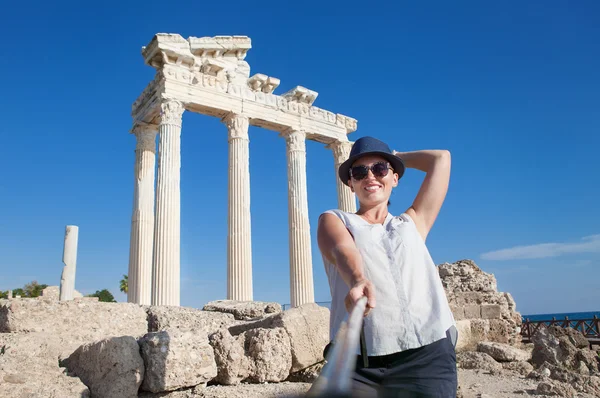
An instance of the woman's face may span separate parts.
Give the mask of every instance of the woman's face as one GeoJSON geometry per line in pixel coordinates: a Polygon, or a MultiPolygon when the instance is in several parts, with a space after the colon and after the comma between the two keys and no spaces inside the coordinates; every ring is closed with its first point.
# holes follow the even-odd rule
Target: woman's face
{"type": "Polygon", "coordinates": [[[378,156],[370,155],[359,158],[352,166],[351,171],[352,176],[349,181],[349,185],[352,191],[357,195],[359,202],[363,205],[372,206],[388,202],[392,189],[398,185],[398,174],[393,171],[390,165],[385,158],[378,156]],[[367,166],[367,172],[365,177],[365,169],[357,166],[367,166]],[[387,173],[385,173],[385,165],[387,165],[387,173]]]}

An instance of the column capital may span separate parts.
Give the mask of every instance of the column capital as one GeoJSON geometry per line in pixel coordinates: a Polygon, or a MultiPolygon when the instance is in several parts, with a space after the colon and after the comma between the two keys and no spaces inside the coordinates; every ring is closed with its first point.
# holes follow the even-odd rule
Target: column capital
{"type": "Polygon", "coordinates": [[[333,151],[335,162],[336,164],[340,164],[344,162],[349,156],[353,143],[348,141],[335,141],[325,146],[333,151]]]}
{"type": "Polygon", "coordinates": [[[287,147],[288,151],[299,151],[306,152],[306,132],[302,130],[293,129],[292,127],[281,132],[279,136],[283,136],[286,140],[287,147]]]}
{"type": "Polygon", "coordinates": [[[249,121],[248,117],[241,115],[233,113],[228,113],[222,120],[223,123],[225,123],[228,129],[228,140],[239,138],[248,140],[249,138],[248,132],[249,126],[249,121]]]}
{"type": "Polygon", "coordinates": [[[181,126],[182,122],[182,116],[185,109],[182,102],[177,100],[169,99],[165,99],[161,104],[160,120],[160,124],[169,124],[174,125],[181,126]]]}

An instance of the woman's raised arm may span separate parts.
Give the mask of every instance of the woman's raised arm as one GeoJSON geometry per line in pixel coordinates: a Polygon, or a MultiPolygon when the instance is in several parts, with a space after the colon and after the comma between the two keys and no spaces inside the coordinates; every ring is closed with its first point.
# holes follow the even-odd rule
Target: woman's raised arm
{"type": "Polygon", "coordinates": [[[406,212],[414,221],[424,241],[425,240],[437,217],[445,199],[449,184],[451,165],[451,156],[449,151],[445,150],[423,150],[411,152],[400,152],[394,151],[395,155],[400,157],[407,168],[412,168],[420,170],[427,173],[417,195],[412,205],[406,212]]]}

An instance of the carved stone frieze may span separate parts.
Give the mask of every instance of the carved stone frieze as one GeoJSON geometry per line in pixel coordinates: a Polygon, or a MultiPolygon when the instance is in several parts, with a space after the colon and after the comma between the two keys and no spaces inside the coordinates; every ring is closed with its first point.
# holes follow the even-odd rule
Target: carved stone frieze
{"type": "Polygon", "coordinates": [[[231,113],[223,118],[223,121],[226,125],[228,129],[228,136],[229,140],[238,138],[249,140],[248,132],[249,126],[249,121],[248,117],[232,113],[231,113]]]}
{"type": "MultiPolygon", "coordinates": [[[[287,113],[296,114],[318,121],[329,123],[343,128],[349,133],[357,130],[357,123],[355,119],[297,101],[292,97],[285,97],[253,90],[248,84],[241,85],[227,82],[226,78],[221,78],[203,73],[198,71],[194,72],[184,68],[171,65],[163,67],[163,72],[157,74],[157,78],[149,84],[133,105],[134,113],[146,100],[152,96],[160,79],[172,80],[193,86],[198,86],[221,93],[225,93],[244,100],[258,103],[287,113]]],[[[264,90],[269,81],[270,77],[264,79],[260,76],[254,75],[255,80],[264,82],[259,90],[264,90]]]]}
{"type": "Polygon", "coordinates": [[[182,121],[182,117],[184,110],[184,105],[179,101],[170,99],[161,103],[161,124],[170,124],[174,125],[181,126],[182,121]]]}
{"type": "Polygon", "coordinates": [[[165,65],[162,70],[162,76],[166,79],[172,79],[183,83],[190,84],[193,82],[195,76],[193,72],[189,68],[181,67],[182,66],[165,65]]]}
{"type": "MultiPolygon", "coordinates": [[[[294,116],[298,115],[319,123],[324,122],[330,126],[325,126],[326,138],[333,138],[330,132],[351,133],[357,129],[357,123],[355,119],[312,106],[319,94],[300,85],[281,95],[272,94],[280,83],[279,79],[261,74],[256,74],[250,77],[250,67],[244,59],[251,46],[251,40],[245,36],[190,37],[186,39],[176,34],[157,34],[142,51],[145,61],[158,69],[155,78],[135,101],[132,107],[132,114],[136,120],[142,120],[149,123],[155,123],[158,116],[161,99],[167,97],[192,103],[195,101],[189,95],[204,95],[204,93],[190,90],[202,88],[219,94],[216,110],[239,112],[239,99],[250,106],[242,105],[243,113],[253,119],[260,119],[262,115],[252,113],[261,109],[257,104],[294,116]],[[247,115],[245,109],[250,110],[247,115]]],[[[318,125],[313,124],[309,131],[311,136],[319,136],[318,125]]],[[[271,121],[273,130],[280,130],[278,117],[273,117],[271,121]]],[[[282,126],[299,127],[290,118],[282,118],[288,121],[282,126]]]]}
{"type": "Polygon", "coordinates": [[[303,130],[287,129],[280,134],[286,139],[287,150],[291,152],[294,151],[299,151],[306,152],[306,134],[303,130]]]}

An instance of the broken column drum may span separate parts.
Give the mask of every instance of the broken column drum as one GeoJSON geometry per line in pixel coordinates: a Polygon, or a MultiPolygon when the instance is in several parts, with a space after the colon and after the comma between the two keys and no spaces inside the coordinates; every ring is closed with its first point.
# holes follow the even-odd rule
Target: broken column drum
{"type": "MultiPolygon", "coordinates": [[[[347,136],[358,128],[355,119],[312,106],[319,93],[300,86],[280,95],[273,94],[279,83],[279,79],[261,74],[250,75],[250,65],[244,60],[251,45],[250,37],[242,36],[191,37],[186,40],[178,34],[158,34],[141,50],[145,63],[156,69],[156,75],[132,106],[133,130],[140,141],[140,131],[156,125],[159,134],[158,171],[155,197],[151,187],[152,178],[146,173],[156,154],[149,149],[136,151],[136,183],[134,194],[129,271],[132,294],[128,294],[128,302],[146,303],[151,284],[150,303],[154,305],[180,305],[180,139],[183,110],[221,118],[228,130],[229,156],[227,263],[227,298],[235,300],[253,300],[250,200],[249,143],[248,127],[252,125],[274,131],[285,137],[288,157],[290,245],[290,299],[293,306],[314,301],[310,232],[306,191],[306,159],[305,140],[312,140],[332,147],[351,145],[347,136]],[[147,276],[149,247],[153,247],[151,283],[147,276]],[[154,197],[156,203],[151,227],[150,204],[154,197]],[[152,243],[147,232],[153,227],[152,243]]],[[[345,210],[352,208],[352,195],[338,189],[338,205],[345,210]]]]}
{"type": "Polygon", "coordinates": [[[65,231],[63,255],[63,261],[64,265],[60,283],[60,292],[59,297],[60,301],[73,300],[75,288],[76,262],[77,260],[78,232],[78,226],[71,225],[67,225],[65,231]]]}

